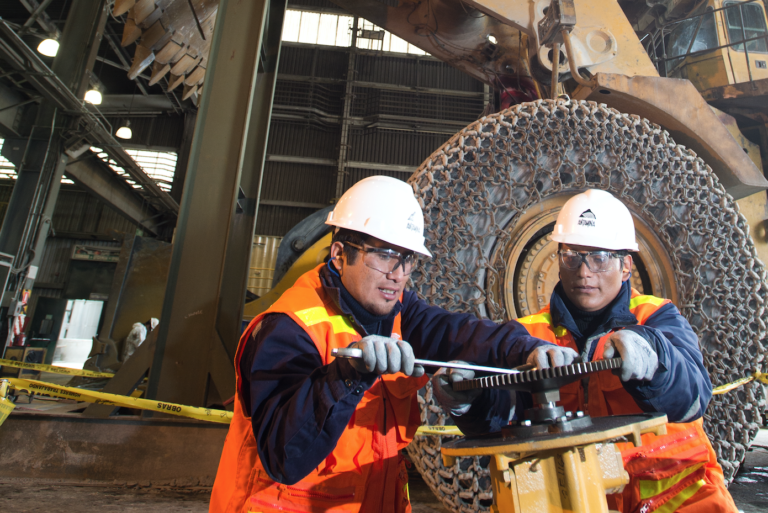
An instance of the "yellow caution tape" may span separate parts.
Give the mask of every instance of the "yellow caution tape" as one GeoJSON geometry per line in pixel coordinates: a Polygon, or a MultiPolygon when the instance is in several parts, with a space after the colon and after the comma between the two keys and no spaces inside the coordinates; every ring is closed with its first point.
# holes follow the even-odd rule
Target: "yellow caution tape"
{"type": "Polygon", "coordinates": [[[755,372],[752,376],[745,377],[730,383],[719,386],[713,389],[713,395],[718,395],[723,394],[728,392],[752,381],[757,380],[765,384],[768,384],[768,373],[755,372]]]}
{"type": "MultiPolygon", "coordinates": [[[[3,378],[10,383],[10,387],[19,390],[72,400],[160,412],[199,420],[229,424],[234,414],[228,411],[188,406],[165,402],[62,386],[40,381],[15,378],[3,378]]],[[[713,395],[723,394],[754,380],[768,384],[768,373],[755,372],[752,376],[746,377],[731,383],[716,387],[713,391],[713,395]]],[[[427,426],[417,428],[416,435],[464,436],[457,426],[427,426]]],[[[16,406],[6,396],[7,385],[0,380],[0,426],[16,406]]],[[[111,374],[56,367],[60,369],[88,374],[74,374],[95,377],[111,377],[111,374]]],[[[44,367],[55,368],[51,366],[10,361],[22,368],[44,367]]],[[[6,365],[7,360],[0,359],[0,363],[6,365]]]]}
{"type": "Polygon", "coordinates": [[[9,386],[8,382],[0,381],[0,427],[9,415],[15,407],[14,403],[7,399],[7,394],[9,386]]]}
{"type": "Polygon", "coordinates": [[[421,426],[416,430],[416,435],[441,435],[464,436],[457,426],[450,426],[428,425],[426,426],[421,426]]]}
{"type": "Polygon", "coordinates": [[[154,400],[130,397],[114,394],[61,386],[35,380],[30,380],[15,378],[5,378],[10,382],[11,386],[17,390],[23,390],[28,392],[85,402],[154,411],[206,421],[222,423],[230,423],[234,413],[228,411],[188,406],[154,400]]]}
{"type": "Polygon", "coordinates": [[[74,369],[63,367],[16,361],[12,360],[0,359],[0,366],[5,366],[23,369],[33,370],[60,374],[98,378],[111,378],[115,374],[109,373],[92,371],[80,369],[74,369]]]}

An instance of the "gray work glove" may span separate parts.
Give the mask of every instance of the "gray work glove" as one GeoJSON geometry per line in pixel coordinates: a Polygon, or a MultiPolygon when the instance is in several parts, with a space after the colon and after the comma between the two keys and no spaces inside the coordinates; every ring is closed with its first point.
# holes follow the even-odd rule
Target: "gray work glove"
{"type": "Polygon", "coordinates": [[[349,345],[350,348],[358,348],[362,350],[362,359],[350,359],[350,363],[359,373],[393,374],[401,372],[408,376],[419,377],[425,374],[424,368],[420,365],[415,365],[415,357],[411,345],[404,341],[378,335],[370,335],[349,345]]]}
{"type": "Polygon", "coordinates": [[[607,359],[614,358],[617,350],[623,361],[619,374],[621,380],[625,382],[629,380],[651,380],[658,368],[658,356],[649,342],[644,338],[632,330],[621,330],[610,335],[604,347],[603,358],[607,359]]]}
{"type": "MultiPolygon", "coordinates": [[[[455,415],[461,415],[466,413],[470,408],[473,401],[481,394],[481,390],[458,391],[454,391],[451,384],[453,383],[474,378],[474,371],[465,369],[445,368],[441,368],[432,376],[432,384],[433,394],[436,400],[444,410],[449,411],[455,415]]],[[[453,361],[449,363],[459,363],[464,364],[467,362],[459,361],[453,361]]]]}
{"type": "Polygon", "coordinates": [[[571,364],[579,354],[573,349],[552,344],[546,344],[537,347],[529,354],[526,363],[530,365],[534,365],[537,369],[543,369],[571,364]]]}

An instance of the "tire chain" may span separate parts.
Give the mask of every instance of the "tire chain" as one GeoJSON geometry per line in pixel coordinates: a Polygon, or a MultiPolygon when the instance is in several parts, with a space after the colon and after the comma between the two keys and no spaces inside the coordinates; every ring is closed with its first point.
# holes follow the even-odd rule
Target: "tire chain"
{"type": "MultiPolygon", "coordinates": [[[[480,119],[455,135],[422,164],[409,181],[424,210],[426,239],[433,258],[412,274],[412,287],[425,301],[452,311],[467,312],[499,322],[507,320],[502,298],[495,297],[489,284],[503,280],[504,263],[492,259],[493,248],[507,244],[519,215],[550,195],[593,188],[609,190],[654,229],[671,259],[680,300],[678,306],[698,334],[706,368],[715,386],[736,380],[762,367],[766,343],[766,273],[749,236],[749,225],[708,165],[692,151],[675,143],[664,129],[635,115],[623,114],[600,103],[565,100],[542,100],[523,104],[480,119]]],[[[439,437],[417,437],[407,450],[426,481],[447,507],[457,512],[488,511],[491,492],[487,458],[459,458],[452,469],[442,466],[439,437]]],[[[728,394],[713,397],[704,416],[705,427],[725,473],[726,483],[732,480],[760,426],[761,387],[753,383],[728,394]]],[[[434,426],[452,422],[433,400],[428,386],[421,394],[422,423],[434,426]]]]}

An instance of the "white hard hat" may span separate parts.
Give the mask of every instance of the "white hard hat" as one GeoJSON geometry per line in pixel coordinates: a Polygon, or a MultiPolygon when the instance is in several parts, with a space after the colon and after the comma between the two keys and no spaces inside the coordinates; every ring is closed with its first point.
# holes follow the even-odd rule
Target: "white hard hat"
{"type": "Polygon", "coordinates": [[[326,224],[363,233],[397,246],[431,257],[431,253],[425,247],[423,234],[424,228],[423,213],[410,185],[400,180],[386,176],[373,176],[362,180],[346,191],[338,201],[333,211],[329,213],[326,224]]]}
{"type": "Polygon", "coordinates": [[[635,232],[633,220],[629,210],[623,203],[607,191],[590,189],[571,198],[565,203],[559,214],[551,238],[554,241],[567,244],[593,247],[610,250],[618,250],[639,251],[635,236],[635,232]]]}

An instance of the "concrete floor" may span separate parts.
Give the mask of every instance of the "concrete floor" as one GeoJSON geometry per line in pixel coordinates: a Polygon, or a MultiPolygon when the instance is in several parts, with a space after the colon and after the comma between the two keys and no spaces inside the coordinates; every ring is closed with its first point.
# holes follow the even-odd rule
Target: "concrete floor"
{"type": "MultiPolygon", "coordinates": [[[[210,488],[203,487],[171,488],[144,486],[140,483],[134,483],[127,486],[112,486],[101,483],[80,483],[48,480],[0,479],[0,511],[12,513],[68,513],[74,511],[85,513],[102,513],[106,511],[133,513],[203,513],[208,511],[210,488]]],[[[765,513],[768,509],[768,430],[762,430],[730,490],[740,510],[744,513],[765,513]]],[[[450,513],[438,501],[418,474],[411,474],[410,490],[414,513],[450,513]]]]}
{"type": "MultiPolygon", "coordinates": [[[[101,513],[105,511],[125,513],[204,513],[208,511],[208,504],[210,497],[210,488],[185,488],[179,489],[156,487],[143,487],[138,484],[131,486],[113,486],[91,483],[81,483],[45,480],[3,479],[0,482],[0,511],[10,513],[101,513]]],[[[411,495],[414,513],[451,513],[443,508],[419,476],[411,484],[411,495]]]]}

